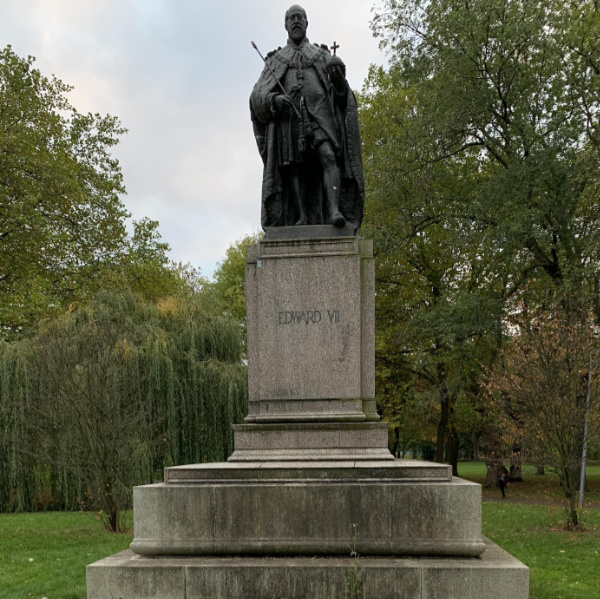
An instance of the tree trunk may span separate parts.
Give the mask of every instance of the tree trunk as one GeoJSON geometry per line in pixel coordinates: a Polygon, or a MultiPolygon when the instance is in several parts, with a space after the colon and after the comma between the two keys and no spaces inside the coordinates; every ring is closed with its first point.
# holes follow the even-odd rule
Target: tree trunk
{"type": "Polygon", "coordinates": [[[578,496],[577,492],[578,486],[574,470],[568,466],[563,472],[560,479],[566,499],[568,500],[568,510],[565,524],[565,528],[569,530],[576,529],[579,525],[577,508],[578,496]]]}
{"type": "Polygon", "coordinates": [[[480,461],[479,444],[479,440],[476,434],[472,432],[471,439],[473,450],[473,460],[476,461],[480,461]]]}
{"type": "MultiPolygon", "coordinates": [[[[574,480],[578,491],[580,487],[581,475],[581,465],[577,466],[573,468],[573,472],[574,480]]],[[[590,489],[587,482],[587,477],[584,473],[584,493],[589,493],[590,489]]]]}
{"type": "Polygon", "coordinates": [[[493,451],[488,458],[486,455],[486,479],[484,484],[484,488],[498,488],[498,478],[499,468],[502,466],[501,461],[493,451]]]}
{"type": "Polygon", "coordinates": [[[108,529],[113,532],[116,533],[120,532],[119,519],[119,508],[116,501],[114,499],[112,493],[112,483],[106,483],[105,486],[106,490],[103,497],[100,498],[100,502],[105,514],[105,523],[108,529]]]}
{"type": "Polygon", "coordinates": [[[514,444],[512,450],[510,461],[509,480],[511,482],[523,482],[522,475],[522,457],[521,448],[520,444],[514,444]]]}
{"type": "Polygon", "coordinates": [[[448,437],[446,445],[446,460],[452,467],[452,476],[458,476],[457,465],[459,453],[459,439],[458,435],[455,430],[448,437]]]}
{"type": "Polygon", "coordinates": [[[438,364],[438,384],[440,395],[440,405],[441,409],[440,418],[438,425],[437,434],[436,455],[435,460],[438,463],[444,463],[444,449],[449,419],[450,405],[450,399],[446,383],[446,376],[444,364],[438,364]]]}
{"type": "Polygon", "coordinates": [[[399,439],[399,431],[397,426],[396,425],[393,429],[394,433],[394,441],[392,449],[392,453],[396,459],[398,457],[399,439]]]}

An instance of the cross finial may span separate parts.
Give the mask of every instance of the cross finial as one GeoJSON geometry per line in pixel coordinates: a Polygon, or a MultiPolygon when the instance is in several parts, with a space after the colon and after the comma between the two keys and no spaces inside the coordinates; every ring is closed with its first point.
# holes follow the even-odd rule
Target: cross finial
{"type": "Polygon", "coordinates": [[[332,48],[333,50],[333,54],[336,55],[336,50],[341,46],[337,45],[337,42],[335,41],[334,40],[332,48]]]}

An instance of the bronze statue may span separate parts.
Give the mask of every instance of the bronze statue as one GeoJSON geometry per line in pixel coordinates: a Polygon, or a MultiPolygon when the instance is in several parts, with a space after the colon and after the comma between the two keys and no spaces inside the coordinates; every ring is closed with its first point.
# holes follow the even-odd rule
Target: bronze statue
{"type": "Polygon", "coordinates": [[[346,79],[345,65],[339,57],[330,53],[327,46],[311,44],[306,36],[308,22],[305,10],[301,6],[292,5],[285,14],[285,26],[289,38],[286,46],[268,54],[265,67],[250,96],[251,116],[259,151],[264,163],[262,195],[262,228],[296,225],[331,224],[340,227],[349,222],[357,230],[363,220],[364,184],[356,101],[346,79]]]}

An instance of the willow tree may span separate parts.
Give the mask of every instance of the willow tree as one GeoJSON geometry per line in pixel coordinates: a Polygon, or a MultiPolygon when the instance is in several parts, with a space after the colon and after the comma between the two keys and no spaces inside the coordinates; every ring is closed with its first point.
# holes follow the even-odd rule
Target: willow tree
{"type": "Polygon", "coordinates": [[[110,529],[119,530],[119,512],[130,505],[132,485],[153,482],[165,465],[226,459],[233,449],[230,423],[242,421],[247,405],[246,371],[241,362],[242,343],[237,322],[209,311],[199,298],[170,298],[153,303],[135,298],[131,293],[101,293],[96,300],[44,325],[39,334],[31,339],[3,345],[0,350],[0,417],[5,468],[0,476],[0,495],[4,509],[35,509],[41,495],[49,493],[48,478],[63,478],[63,496],[76,498],[84,506],[102,510],[110,529]]]}

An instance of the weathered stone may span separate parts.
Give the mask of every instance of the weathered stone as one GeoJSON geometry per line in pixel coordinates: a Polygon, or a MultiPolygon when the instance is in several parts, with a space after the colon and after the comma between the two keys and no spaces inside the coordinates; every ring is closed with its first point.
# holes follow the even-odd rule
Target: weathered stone
{"type": "MultiPolygon", "coordinates": [[[[329,399],[307,400],[288,400],[255,400],[250,406],[250,417],[245,421],[259,424],[266,423],[281,423],[290,422],[295,423],[330,422],[334,417],[336,422],[362,422],[366,420],[364,408],[364,402],[360,399],[329,399]]],[[[375,410],[375,406],[371,406],[371,411],[375,410]]]]}
{"type": "Polygon", "coordinates": [[[235,450],[228,461],[257,461],[272,460],[276,461],[287,460],[295,461],[304,460],[372,460],[376,459],[387,460],[394,459],[387,446],[388,428],[386,423],[378,422],[354,422],[326,423],[292,423],[233,425],[235,450]]]}
{"type": "Polygon", "coordinates": [[[378,461],[272,462],[210,463],[170,467],[165,469],[165,483],[173,484],[184,483],[200,483],[250,480],[295,482],[324,481],[335,482],[341,480],[383,480],[388,482],[407,480],[414,482],[448,482],[452,480],[451,465],[417,461],[378,461]]]}
{"type": "Polygon", "coordinates": [[[86,571],[87,599],[187,599],[186,592],[186,560],[164,559],[159,562],[151,559],[143,559],[130,551],[123,551],[87,566],[86,571]]]}
{"type": "MultiPolygon", "coordinates": [[[[392,467],[379,472],[372,467],[373,478],[353,476],[352,469],[343,475],[333,467],[329,479],[304,477],[306,465],[297,465],[297,475],[291,467],[286,470],[287,480],[277,476],[249,479],[245,469],[230,471],[226,480],[196,479],[196,483],[164,483],[134,488],[134,507],[135,536],[131,549],[143,555],[347,555],[351,551],[356,533],[356,548],[363,555],[412,555],[477,556],[484,550],[481,535],[481,486],[459,479],[424,482],[394,477],[392,467]]],[[[369,468],[357,467],[365,473],[369,468]]]]}
{"type": "Polygon", "coordinates": [[[317,557],[259,558],[224,557],[148,558],[126,551],[87,566],[88,599],[327,599],[342,598],[351,579],[350,572],[356,565],[365,599],[528,599],[529,569],[487,539],[486,550],[480,558],[427,558],[361,557],[356,561],[349,557],[321,558],[317,557]],[[164,581],[152,586],[149,581],[164,581]]]}
{"type": "Polygon", "coordinates": [[[250,407],[246,422],[286,422],[379,420],[374,404],[374,271],[371,243],[352,237],[264,241],[249,250],[246,274],[248,336],[249,399],[250,407]]]}

